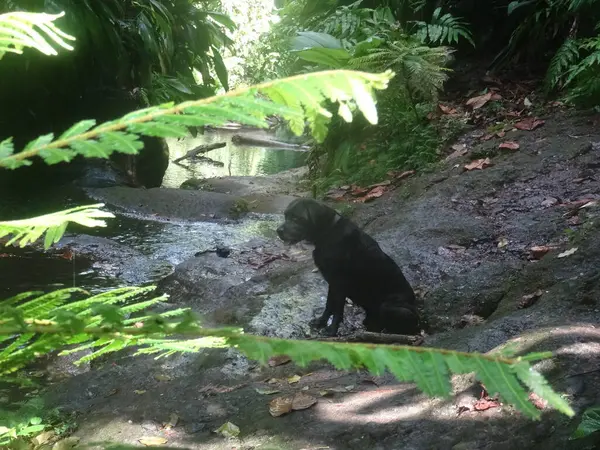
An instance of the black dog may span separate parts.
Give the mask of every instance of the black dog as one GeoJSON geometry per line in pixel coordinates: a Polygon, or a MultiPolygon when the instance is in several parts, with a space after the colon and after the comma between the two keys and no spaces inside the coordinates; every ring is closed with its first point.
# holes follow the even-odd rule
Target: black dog
{"type": "Polygon", "coordinates": [[[326,327],[330,317],[334,316],[331,325],[325,329],[325,335],[335,336],[343,319],[345,299],[349,298],[354,303],[364,308],[366,312],[365,326],[368,331],[402,334],[418,334],[420,331],[418,314],[416,310],[414,292],[398,266],[379,246],[377,242],[351,222],[329,207],[311,199],[302,198],[292,201],[285,210],[285,221],[277,230],[279,237],[284,241],[291,244],[306,240],[314,244],[313,258],[316,265],[329,285],[327,300],[325,310],[321,317],[311,323],[318,328],[326,327]]]}

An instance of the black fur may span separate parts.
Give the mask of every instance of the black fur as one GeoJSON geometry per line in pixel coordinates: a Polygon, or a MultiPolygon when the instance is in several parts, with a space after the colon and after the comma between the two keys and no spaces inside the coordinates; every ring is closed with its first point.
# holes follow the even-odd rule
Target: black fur
{"type": "Polygon", "coordinates": [[[279,237],[285,242],[296,243],[304,239],[314,244],[313,258],[316,265],[329,285],[326,307],[322,316],[311,323],[318,328],[325,328],[331,316],[334,316],[331,325],[324,330],[326,335],[336,335],[343,318],[345,299],[349,298],[354,303],[364,308],[366,312],[365,326],[368,331],[402,334],[416,334],[420,332],[419,319],[415,304],[415,294],[395,261],[382,251],[376,241],[349,220],[343,217],[331,208],[314,200],[302,198],[292,201],[285,210],[285,221],[277,230],[279,237]]]}

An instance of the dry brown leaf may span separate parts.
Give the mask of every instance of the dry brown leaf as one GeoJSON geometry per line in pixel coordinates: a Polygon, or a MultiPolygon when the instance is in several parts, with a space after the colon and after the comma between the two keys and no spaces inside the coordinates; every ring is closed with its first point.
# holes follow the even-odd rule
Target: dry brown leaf
{"type": "Polygon", "coordinates": [[[476,401],[473,405],[473,409],[477,411],[484,411],[492,408],[496,408],[500,406],[500,402],[496,401],[498,400],[492,400],[483,398],[481,399],[476,401]]]}
{"type": "Polygon", "coordinates": [[[386,191],[385,186],[379,186],[372,189],[364,196],[357,199],[357,201],[363,203],[368,202],[377,198],[381,197],[384,193],[386,191]]]}
{"type": "Polygon", "coordinates": [[[497,137],[501,138],[505,137],[506,133],[504,130],[500,130],[502,131],[498,131],[496,134],[497,137]]]}
{"type": "Polygon", "coordinates": [[[532,259],[534,259],[539,260],[540,259],[548,253],[552,248],[548,246],[534,246],[530,248],[530,255],[532,259]]]}
{"type": "Polygon", "coordinates": [[[513,141],[506,141],[502,143],[499,146],[500,149],[517,150],[521,147],[520,146],[517,142],[513,141]]]}
{"type": "Polygon", "coordinates": [[[534,305],[537,301],[543,294],[542,290],[538,290],[532,294],[524,295],[519,303],[518,308],[521,309],[527,308],[534,305]]]}
{"type": "Polygon", "coordinates": [[[547,401],[540,397],[536,394],[532,392],[532,393],[529,394],[529,399],[532,403],[537,409],[541,410],[545,409],[548,403],[547,401]]]}
{"type": "Polygon", "coordinates": [[[441,112],[448,115],[452,115],[457,113],[457,110],[451,107],[443,105],[444,104],[439,104],[438,106],[441,112]]]}
{"type": "Polygon", "coordinates": [[[532,131],[541,126],[546,122],[543,120],[532,117],[527,117],[529,118],[524,119],[521,121],[517,122],[514,126],[516,128],[523,131],[532,131]]]}
{"type": "Polygon", "coordinates": [[[459,145],[454,145],[451,147],[454,151],[446,157],[444,161],[446,162],[461,156],[464,156],[468,151],[465,144],[461,144],[459,145]]]}
{"type": "Polygon", "coordinates": [[[488,102],[491,100],[494,93],[490,92],[487,93],[479,96],[473,97],[468,100],[467,99],[466,105],[471,107],[474,110],[478,109],[482,107],[488,102]]]}
{"type": "Polygon", "coordinates": [[[301,410],[306,409],[312,406],[317,403],[317,399],[310,395],[303,393],[298,393],[293,397],[292,404],[292,410],[301,410]]]}
{"type": "Polygon", "coordinates": [[[287,396],[283,396],[272,399],[269,403],[269,413],[274,417],[278,417],[288,413],[292,411],[292,407],[294,398],[291,394],[287,396]]]}
{"type": "Polygon", "coordinates": [[[153,436],[149,437],[143,437],[137,440],[141,443],[146,446],[158,446],[166,444],[169,441],[165,438],[156,436],[153,436]]]}
{"type": "Polygon", "coordinates": [[[291,361],[291,358],[287,355],[277,355],[272,357],[268,360],[268,364],[270,367],[274,367],[282,365],[287,363],[291,361]]]}
{"type": "Polygon", "coordinates": [[[373,184],[368,186],[368,188],[373,188],[383,186],[387,186],[391,184],[392,183],[391,180],[385,180],[385,181],[378,183],[373,184]]]}
{"type": "Polygon", "coordinates": [[[479,159],[475,160],[468,164],[464,166],[465,169],[469,171],[478,169],[481,170],[492,165],[491,161],[488,157],[484,159],[479,159]]]}
{"type": "Polygon", "coordinates": [[[486,134],[480,137],[482,138],[479,138],[483,141],[487,141],[491,140],[494,136],[494,134],[486,134]]]}

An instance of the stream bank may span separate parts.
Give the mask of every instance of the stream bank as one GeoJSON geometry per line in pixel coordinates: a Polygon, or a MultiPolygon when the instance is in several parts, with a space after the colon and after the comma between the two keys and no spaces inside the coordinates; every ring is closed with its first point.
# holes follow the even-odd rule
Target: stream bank
{"type": "MultiPolygon", "coordinates": [[[[438,170],[403,180],[398,188],[367,204],[353,204],[352,219],[365,228],[398,263],[419,294],[428,329],[424,345],[483,353],[511,342],[522,351],[553,350],[558,357],[539,366],[555,388],[566,395],[578,414],[600,401],[598,316],[600,249],[597,202],[600,198],[600,132],[590,117],[557,112],[535,131],[509,131],[506,138],[520,142],[519,151],[498,151],[499,140],[480,141],[473,132],[460,138],[468,152],[440,164],[438,170]],[[465,171],[464,166],[482,155],[490,156],[492,165],[482,170],[465,171]],[[532,247],[546,247],[546,253],[533,255],[532,247]]],[[[163,436],[173,446],[202,449],[477,449],[586,449],[599,445],[598,435],[572,442],[567,438],[579,422],[545,409],[542,422],[529,421],[504,404],[481,411],[475,406],[481,392],[470,377],[457,377],[454,398],[430,400],[413,386],[386,376],[373,378],[362,372],[339,372],[326,365],[261,367],[232,350],[209,350],[196,355],[182,355],[163,360],[123,355],[93,363],[90,370],[51,386],[51,402],[77,414],[81,442],[112,441],[135,445],[142,436],[163,436]],[[268,413],[269,390],[310,393],[320,399],[314,407],[275,418],[268,413]],[[227,421],[240,427],[239,438],[227,439],[213,432],[227,421]],[[163,426],[174,413],[178,419],[174,427],[163,426]]],[[[122,188],[89,191],[92,197],[141,222],[148,231],[127,239],[107,238],[119,245],[105,260],[113,265],[134,268],[138,264],[129,251],[148,261],[167,262],[172,268],[156,277],[160,290],[169,294],[172,306],[189,306],[201,313],[206,324],[243,326],[247,331],[271,336],[309,338],[308,321],[323,309],[327,286],[313,266],[308,245],[286,247],[273,235],[289,195],[300,195],[287,173],[272,179],[225,178],[215,182],[215,192],[191,191],[199,200],[194,204],[189,191],[129,190],[122,188]],[[206,194],[262,195],[259,184],[269,189],[264,210],[233,219],[225,217],[230,205],[206,194]],[[209,242],[194,241],[195,226],[222,230],[209,242]],[[178,227],[169,242],[155,230],[178,227]],[[212,251],[219,244],[232,250],[225,258],[212,251]],[[235,235],[225,230],[255,230],[235,235]],[[207,197],[216,202],[207,209],[207,197]],[[278,192],[282,178],[288,180],[278,192]],[[202,211],[214,217],[196,215],[202,211]]],[[[347,304],[342,335],[360,329],[363,312],[347,304]]],[[[81,236],[60,244],[75,249],[81,236]]],[[[87,251],[90,259],[98,257],[98,246],[87,251]]]]}

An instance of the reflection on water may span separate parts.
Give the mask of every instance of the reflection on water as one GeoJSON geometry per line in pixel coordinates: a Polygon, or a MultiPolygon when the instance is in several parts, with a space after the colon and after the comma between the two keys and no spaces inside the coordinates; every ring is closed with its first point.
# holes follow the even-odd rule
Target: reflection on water
{"type": "Polygon", "coordinates": [[[212,130],[193,138],[187,138],[180,141],[173,139],[168,140],[171,161],[181,156],[200,145],[221,142],[226,142],[226,147],[212,150],[202,155],[216,162],[214,164],[208,161],[189,159],[181,161],[184,167],[171,162],[164,177],[163,187],[179,187],[181,183],[191,178],[209,178],[227,176],[248,176],[267,175],[302,166],[305,161],[306,153],[299,151],[251,146],[237,146],[231,142],[232,135],[239,134],[265,139],[275,137],[263,131],[219,130],[212,130]]]}

